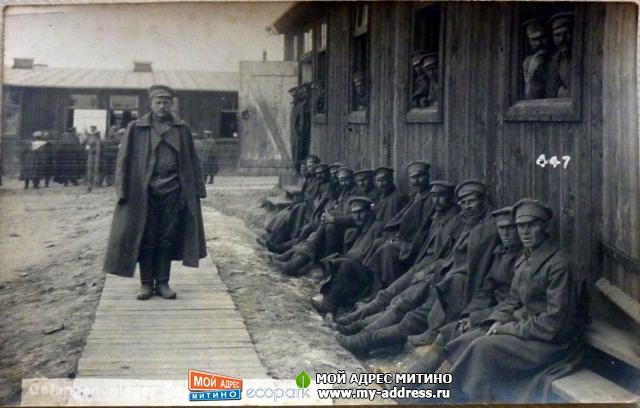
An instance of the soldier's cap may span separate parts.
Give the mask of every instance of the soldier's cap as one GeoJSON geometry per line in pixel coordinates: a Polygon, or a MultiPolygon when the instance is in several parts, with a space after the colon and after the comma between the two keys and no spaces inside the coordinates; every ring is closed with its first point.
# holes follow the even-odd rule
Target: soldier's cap
{"type": "Polygon", "coordinates": [[[356,197],[350,198],[348,202],[352,212],[355,212],[360,211],[364,209],[371,209],[371,208],[373,204],[372,202],[369,198],[365,197],[360,196],[356,197]]]}
{"type": "Polygon", "coordinates": [[[518,201],[513,207],[512,213],[516,223],[525,223],[533,221],[537,219],[542,220],[546,222],[552,219],[553,215],[552,209],[540,201],[528,198],[525,198],[518,201]]]}
{"type": "Polygon", "coordinates": [[[432,52],[424,55],[421,61],[421,64],[423,68],[427,68],[438,64],[438,52],[432,52]]]}
{"type": "Polygon", "coordinates": [[[330,170],[337,170],[341,167],[344,167],[344,164],[340,162],[334,162],[328,166],[330,170]]]}
{"type": "Polygon", "coordinates": [[[495,220],[498,227],[504,226],[515,225],[515,220],[513,216],[513,206],[508,206],[503,208],[496,210],[490,213],[495,220]]]}
{"type": "Polygon", "coordinates": [[[76,131],[76,127],[75,126],[68,129],[66,130],[69,132],[74,132],[76,131]]]}
{"type": "Polygon", "coordinates": [[[156,84],[157,85],[152,85],[149,89],[149,98],[151,99],[155,97],[167,97],[172,98],[176,95],[175,94],[174,90],[168,86],[156,84]]]}
{"type": "Polygon", "coordinates": [[[318,163],[313,166],[313,171],[314,173],[318,173],[329,170],[328,169],[328,165],[325,163],[318,163]]]}
{"type": "Polygon", "coordinates": [[[353,170],[350,168],[345,166],[338,168],[338,176],[353,176],[353,170]]]}
{"type": "Polygon", "coordinates": [[[42,131],[38,130],[39,131],[36,131],[31,135],[35,138],[40,138],[44,136],[44,133],[42,131]]]}
{"type": "Polygon", "coordinates": [[[354,172],[354,176],[356,179],[369,178],[373,177],[374,173],[374,171],[370,169],[361,169],[359,170],[354,172]]]}
{"type": "Polygon", "coordinates": [[[551,31],[567,26],[571,26],[573,23],[573,12],[560,12],[550,17],[549,22],[551,26],[551,31]]]}
{"type": "Polygon", "coordinates": [[[407,171],[409,176],[419,173],[428,173],[430,169],[430,164],[424,161],[418,160],[417,161],[413,161],[408,164],[407,167],[407,171]]]}
{"type": "Polygon", "coordinates": [[[540,17],[536,17],[525,21],[523,25],[525,28],[527,37],[533,39],[538,38],[544,35],[545,31],[545,25],[543,21],[540,17]]]}
{"type": "Polygon", "coordinates": [[[381,175],[386,175],[384,176],[392,177],[394,173],[394,169],[390,167],[382,166],[378,167],[374,170],[376,176],[381,175]]]}
{"type": "Polygon", "coordinates": [[[288,92],[294,96],[297,91],[298,87],[296,86],[293,87],[288,90],[288,92]]]}
{"type": "Polygon", "coordinates": [[[364,82],[364,78],[365,80],[363,73],[359,71],[358,71],[354,73],[352,79],[353,82],[364,82]]]}
{"type": "Polygon", "coordinates": [[[320,89],[322,89],[324,86],[324,82],[321,80],[317,80],[311,83],[311,88],[315,90],[320,89]]]}
{"type": "Polygon", "coordinates": [[[306,162],[311,161],[315,163],[319,163],[321,161],[319,157],[317,155],[311,154],[309,155],[308,155],[305,161],[306,162]]]}
{"type": "Polygon", "coordinates": [[[487,194],[487,187],[482,181],[472,179],[468,179],[458,184],[455,190],[456,198],[460,199],[470,194],[474,193],[478,193],[484,196],[487,194]]]}
{"type": "Polygon", "coordinates": [[[422,50],[417,50],[412,54],[411,58],[411,62],[412,66],[416,66],[420,64],[422,60],[427,53],[426,51],[422,50]]]}
{"type": "Polygon", "coordinates": [[[120,129],[116,132],[119,134],[125,134],[126,132],[127,131],[123,128],[120,129]]]}
{"type": "Polygon", "coordinates": [[[453,195],[456,185],[447,181],[441,180],[434,180],[436,181],[431,181],[430,186],[431,187],[430,191],[433,193],[445,193],[453,195]]]}

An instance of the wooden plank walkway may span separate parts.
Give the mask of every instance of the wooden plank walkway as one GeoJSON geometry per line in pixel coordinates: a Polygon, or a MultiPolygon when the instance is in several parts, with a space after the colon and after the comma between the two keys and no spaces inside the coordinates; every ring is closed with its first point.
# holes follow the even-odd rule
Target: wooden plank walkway
{"type": "Polygon", "coordinates": [[[200,269],[182,267],[181,262],[173,262],[170,286],[179,294],[177,300],[168,300],[155,296],[145,302],[135,299],[140,286],[136,272],[136,278],[124,278],[112,275],[107,276],[94,322],[78,365],[78,377],[125,379],[143,379],[186,380],[188,369],[197,369],[225,375],[246,378],[270,378],[259,360],[241,317],[218,274],[217,269],[210,258],[202,259],[200,269]]]}

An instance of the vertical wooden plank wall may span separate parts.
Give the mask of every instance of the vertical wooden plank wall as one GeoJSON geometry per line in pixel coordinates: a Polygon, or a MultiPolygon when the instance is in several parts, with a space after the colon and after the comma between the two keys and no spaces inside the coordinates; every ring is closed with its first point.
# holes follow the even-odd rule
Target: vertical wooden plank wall
{"type": "Polygon", "coordinates": [[[584,273],[600,273],[597,249],[601,208],[602,83],[602,57],[605,5],[594,3],[576,4],[585,10],[581,120],[572,122],[510,122],[504,120],[511,38],[509,27],[513,3],[487,3],[455,2],[445,3],[444,94],[443,119],[441,123],[409,123],[405,120],[409,87],[409,57],[411,50],[411,2],[387,3],[372,3],[371,22],[371,93],[368,125],[348,123],[349,59],[349,3],[333,4],[329,18],[329,60],[327,124],[313,124],[312,149],[328,162],[340,160],[353,167],[394,165],[400,186],[407,187],[404,165],[412,160],[424,159],[432,163],[432,178],[447,178],[455,183],[470,177],[485,179],[489,183],[496,206],[510,205],[521,197],[535,197],[550,203],[557,217],[553,228],[559,239],[571,252],[584,273]],[[541,154],[548,156],[572,156],[568,169],[538,167],[534,161],[541,154]]]}
{"type": "MultiPolygon", "coordinates": [[[[603,238],[629,256],[640,259],[640,153],[638,121],[638,98],[636,63],[637,5],[631,4],[615,3],[607,5],[603,53],[604,75],[603,87],[604,129],[603,158],[604,181],[602,190],[603,211],[603,238]]],[[[640,301],[640,275],[609,262],[605,262],[605,275],[615,284],[635,299],[640,301]]]]}

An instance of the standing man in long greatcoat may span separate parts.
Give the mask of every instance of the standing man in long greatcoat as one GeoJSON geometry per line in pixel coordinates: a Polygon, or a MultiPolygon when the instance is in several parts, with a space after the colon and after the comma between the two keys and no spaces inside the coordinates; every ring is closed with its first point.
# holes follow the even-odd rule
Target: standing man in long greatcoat
{"type": "Polygon", "coordinates": [[[171,110],[174,93],[170,87],[155,84],[149,91],[152,112],[130,124],[122,141],[118,156],[116,172],[116,191],[118,199],[112,223],[104,268],[105,272],[128,277],[133,277],[136,263],[140,264],[141,290],[137,298],[141,300],[149,299],[155,293],[167,299],[176,299],[176,294],[169,286],[171,260],[182,260],[184,266],[198,267],[199,259],[206,257],[206,248],[200,203],[200,199],[207,197],[201,165],[194,148],[191,132],[187,124],[172,114],[171,110]]]}

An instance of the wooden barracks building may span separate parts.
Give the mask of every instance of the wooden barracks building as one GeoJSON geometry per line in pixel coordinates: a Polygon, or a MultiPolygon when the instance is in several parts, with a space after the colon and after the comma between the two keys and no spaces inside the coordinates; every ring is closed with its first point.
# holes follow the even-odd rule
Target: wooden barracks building
{"type": "Polygon", "coordinates": [[[4,69],[3,93],[2,153],[4,172],[15,173],[19,167],[19,157],[22,139],[27,138],[36,130],[47,130],[51,132],[61,132],[73,126],[77,127],[79,132],[83,131],[80,119],[97,121],[98,129],[107,129],[111,126],[125,127],[129,121],[136,119],[149,111],[148,87],[156,83],[165,84],[175,89],[177,94],[174,107],[178,115],[190,124],[192,131],[201,134],[205,130],[211,130],[217,138],[219,162],[222,171],[229,170],[235,171],[239,154],[237,121],[239,78],[238,73],[205,71],[173,71],[153,70],[151,62],[135,62],[132,70],[111,70],[72,68],[57,68],[36,64],[29,58],[15,59],[12,67],[4,69]]]}
{"type": "MultiPolygon", "coordinates": [[[[631,3],[495,2],[299,2],[274,22],[272,29],[285,36],[285,60],[297,64],[297,84],[309,86],[309,134],[292,132],[292,145],[311,147],[290,155],[295,162],[311,151],[327,162],[340,161],[357,169],[388,165],[397,169],[397,182],[406,188],[405,164],[421,158],[432,164],[432,178],[458,182],[471,177],[484,180],[490,187],[495,207],[508,205],[525,196],[547,201],[557,215],[554,230],[563,246],[570,250],[579,269],[593,282],[594,316],[589,343],[605,357],[637,376],[640,365],[640,149],[638,127],[637,49],[638,7],[631,3]]],[[[618,378],[617,383],[634,388],[618,378]]]]}

